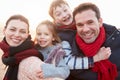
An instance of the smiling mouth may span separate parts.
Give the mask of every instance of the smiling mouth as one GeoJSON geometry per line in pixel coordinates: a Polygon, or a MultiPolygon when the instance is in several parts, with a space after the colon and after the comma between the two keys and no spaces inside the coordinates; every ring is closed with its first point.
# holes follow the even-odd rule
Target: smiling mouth
{"type": "Polygon", "coordinates": [[[45,41],[40,41],[40,44],[43,45],[47,42],[45,41]]]}
{"type": "Polygon", "coordinates": [[[92,38],[94,34],[92,33],[86,33],[88,34],[84,34],[84,38],[87,39],[91,39],[92,38]]]}
{"type": "Polygon", "coordinates": [[[15,43],[19,43],[21,41],[17,39],[13,39],[11,40],[15,43]]]}
{"type": "Polygon", "coordinates": [[[68,22],[69,21],[71,17],[69,15],[67,18],[63,19],[64,22],[68,22]]]}

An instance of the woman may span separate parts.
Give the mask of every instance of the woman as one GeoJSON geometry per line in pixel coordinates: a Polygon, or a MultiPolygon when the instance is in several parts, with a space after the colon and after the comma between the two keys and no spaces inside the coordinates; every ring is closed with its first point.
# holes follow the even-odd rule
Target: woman
{"type": "Polygon", "coordinates": [[[28,21],[24,16],[20,15],[14,15],[10,17],[7,21],[3,31],[4,35],[4,37],[2,41],[0,43],[0,47],[4,53],[2,56],[2,62],[7,66],[8,66],[6,73],[3,80],[18,80],[17,77],[19,63],[24,59],[31,56],[35,56],[41,58],[42,60],[42,54],[41,56],[35,48],[34,50],[33,42],[31,40],[31,36],[29,34],[29,23],[28,21]]]}

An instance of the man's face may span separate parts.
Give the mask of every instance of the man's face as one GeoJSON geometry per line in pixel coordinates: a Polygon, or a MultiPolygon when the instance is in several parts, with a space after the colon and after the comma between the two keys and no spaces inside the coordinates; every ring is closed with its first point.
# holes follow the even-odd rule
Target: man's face
{"type": "Polygon", "coordinates": [[[101,18],[98,20],[94,11],[90,10],[86,10],[80,13],[77,13],[75,16],[75,21],[78,35],[82,38],[84,42],[89,43],[91,43],[95,41],[98,36],[100,32],[100,28],[102,25],[102,19],[101,18]]]}
{"type": "Polygon", "coordinates": [[[73,21],[72,11],[71,10],[69,6],[65,4],[61,4],[61,6],[57,6],[53,11],[53,13],[54,19],[57,24],[66,25],[70,25],[73,21]]]}

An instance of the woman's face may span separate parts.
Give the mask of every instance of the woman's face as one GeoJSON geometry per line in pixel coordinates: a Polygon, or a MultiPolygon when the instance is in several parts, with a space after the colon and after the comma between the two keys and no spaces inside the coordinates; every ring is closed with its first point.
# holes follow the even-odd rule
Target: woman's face
{"type": "Polygon", "coordinates": [[[27,38],[29,34],[28,26],[27,23],[24,22],[20,20],[16,19],[17,20],[13,19],[15,20],[11,20],[8,24],[4,30],[4,34],[7,42],[10,46],[14,47],[18,46],[24,42],[27,38]]]}

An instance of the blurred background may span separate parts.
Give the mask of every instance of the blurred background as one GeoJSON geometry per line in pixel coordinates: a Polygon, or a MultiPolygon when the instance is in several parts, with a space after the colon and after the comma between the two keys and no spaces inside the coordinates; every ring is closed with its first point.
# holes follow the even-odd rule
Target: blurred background
{"type": "MultiPolygon", "coordinates": [[[[43,20],[48,19],[52,20],[48,13],[49,6],[52,0],[0,0],[0,11],[1,9],[0,14],[0,40],[2,40],[3,36],[3,35],[2,31],[6,21],[11,15],[17,14],[21,14],[28,18],[30,23],[30,33],[32,34],[32,38],[34,39],[36,26],[43,20]]],[[[117,26],[117,28],[120,28],[120,11],[119,9],[120,5],[119,0],[66,0],[70,6],[72,10],[79,4],[83,2],[92,2],[94,3],[100,8],[101,14],[102,17],[104,22],[109,24],[117,26]]],[[[0,80],[2,80],[3,77],[5,72],[5,65],[2,64],[1,59],[0,61],[0,80]]],[[[0,50],[0,56],[2,55],[1,52],[2,53],[0,50]]]]}
{"type": "MultiPolygon", "coordinates": [[[[0,38],[4,37],[3,36],[2,32],[3,26],[4,26],[6,21],[11,15],[16,14],[21,14],[28,18],[30,23],[30,31],[32,35],[33,39],[34,38],[36,26],[43,20],[48,19],[52,20],[48,13],[49,6],[52,0],[0,0],[0,11],[1,9],[0,14],[0,38]]],[[[102,17],[104,22],[109,24],[117,26],[117,28],[120,28],[120,15],[119,17],[120,12],[119,9],[120,5],[118,1],[120,0],[66,0],[70,6],[72,10],[79,4],[83,2],[92,2],[94,3],[100,8],[101,14],[102,17]]]]}

